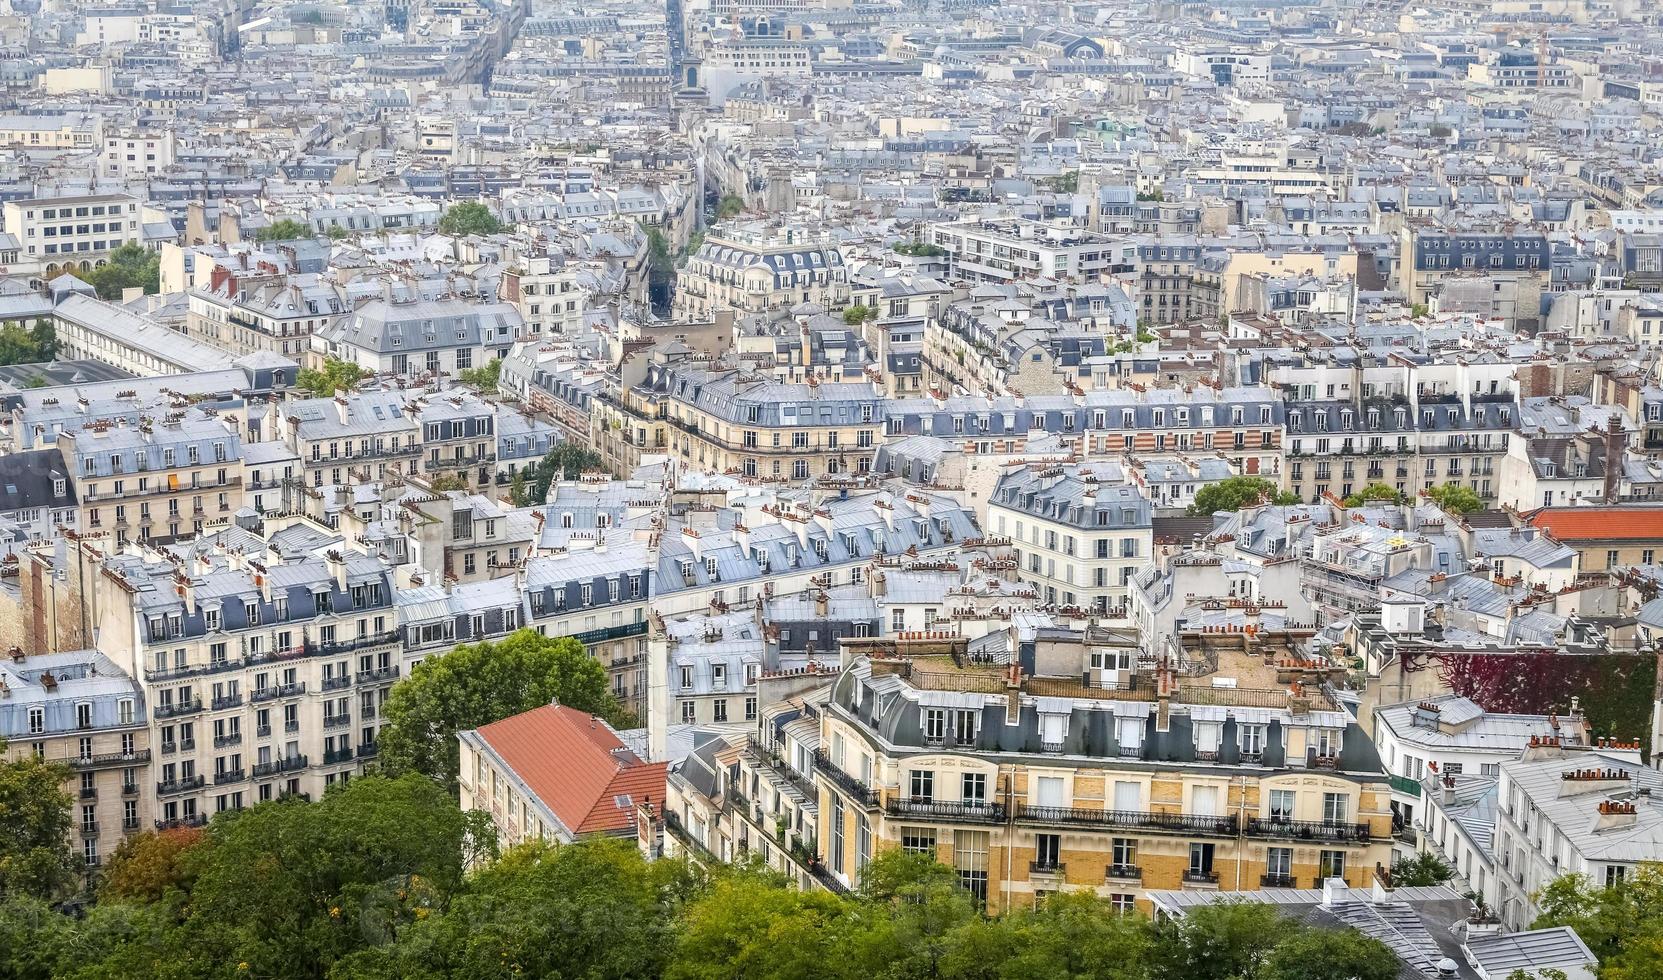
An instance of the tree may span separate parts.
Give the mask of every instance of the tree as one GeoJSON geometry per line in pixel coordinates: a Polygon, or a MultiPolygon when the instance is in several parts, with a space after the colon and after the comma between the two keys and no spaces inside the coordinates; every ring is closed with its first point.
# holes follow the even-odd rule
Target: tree
{"type": "MultiPolygon", "coordinates": [[[[79,863],[70,850],[68,840],[72,825],[70,796],[62,787],[72,773],[62,763],[49,763],[31,753],[14,760],[0,762],[0,898],[19,896],[51,900],[63,896],[74,884],[79,863]]],[[[6,742],[0,738],[0,757],[4,757],[6,742]]]]}
{"type": "Polygon", "coordinates": [[[206,841],[205,829],[181,827],[127,838],[119,844],[107,863],[99,882],[99,898],[103,900],[158,901],[171,890],[188,892],[195,876],[188,862],[192,852],[206,841]]]}
{"type": "Polygon", "coordinates": [[[1298,931],[1298,927],[1271,905],[1243,901],[1221,903],[1192,908],[1182,919],[1168,922],[1157,928],[1153,952],[1152,980],[1238,980],[1255,976],[1259,965],[1278,944],[1298,931]]]}
{"type": "Polygon", "coordinates": [[[370,372],[354,363],[328,358],[321,369],[306,368],[299,371],[296,378],[296,387],[317,397],[331,397],[338,391],[352,391],[370,372]]]}
{"type": "Polygon", "coordinates": [[[94,288],[99,297],[106,300],[119,300],[127,288],[142,288],[147,295],[160,291],[160,255],[130,241],[112,251],[106,263],[88,272],[76,274],[94,288]]]}
{"type": "Polygon", "coordinates": [[[1264,958],[1255,976],[1257,980],[1393,980],[1400,974],[1400,960],[1385,944],[1374,938],[1350,929],[1305,929],[1277,943],[1264,958]]]}
{"type": "Polygon", "coordinates": [[[304,223],[291,219],[282,219],[256,231],[255,240],[260,243],[291,241],[314,238],[312,229],[304,223]]]}
{"type": "Polygon", "coordinates": [[[485,204],[477,202],[460,202],[448,208],[441,217],[438,227],[439,233],[455,237],[464,237],[472,235],[491,235],[503,231],[505,226],[489,209],[485,204]]]}
{"type": "Polygon", "coordinates": [[[1148,980],[1154,932],[1144,916],[1117,914],[1105,899],[1086,893],[1062,893],[1047,897],[1038,909],[1020,909],[996,919],[974,919],[955,930],[940,973],[947,977],[995,977],[1005,980],[1046,980],[1050,978],[1104,978],[1108,980],[1148,980]]]}
{"type": "Polygon", "coordinates": [[[1391,879],[1396,886],[1432,886],[1446,883],[1453,879],[1454,871],[1442,858],[1431,852],[1420,852],[1411,857],[1401,857],[1393,862],[1390,872],[1391,879]]]}
{"type": "Polygon", "coordinates": [[[30,364],[51,361],[56,354],[56,343],[55,328],[50,320],[36,319],[31,328],[16,322],[8,322],[0,327],[0,365],[30,364]]]}
{"type": "Polygon", "coordinates": [[[336,224],[332,224],[325,229],[325,233],[328,238],[333,241],[337,241],[345,239],[352,235],[352,230],[344,226],[336,224]]]}
{"type": "Polygon", "coordinates": [[[1190,515],[1208,515],[1221,511],[1234,512],[1264,499],[1277,504],[1290,504],[1299,502],[1295,495],[1279,490],[1275,483],[1265,478],[1256,476],[1232,476],[1203,487],[1196,492],[1194,502],[1189,509],[1190,515]]]}
{"type": "Polygon", "coordinates": [[[908,243],[895,245],[892,250],[897,254],[916,257],[939,257],[947,254],[947,250],[941,246],[920,241],[916,241],[908,243]]]}
{"type": "Polygon", "coordinates": [[[459,645],[448,653],[428,658],[414,668],[409,677],[394,686],[385,706],[380,755],[381,764],[389,773],[418,772],[439,780],[453,795],[457,789],[458,747],[454,736],[460,731],[472,729],[555,701],[578,710],[609,716],[618,709],[609,691],[606,672],[578,641],[569,637],[550,638],[527,627],[499,641],[459,645]]]}
{"type": "Polygon", "coordinates": [[[1417,319],[1427,317],[1430,313],[1430,309],[1428,305],[1424,303],[1416,303],[1411,305],[1410,313],[1412,317],[1417,319]]]}
{"type": "Polygon", "coordinates": [[[604,469],[604,461],[594,450],[572,443],[559,443],[540,462],[526,466],[516,478],[511,497],[516,506],[531,506],[545,504],[550,486],[557,479],[574,480],[583,473],[604,469]]]}
{"type": "Polygon", "coordinates": [[[1540,913],[1532,928],[1570,926],[1601,962],[1600,980],[1643,980],[1663,976],[1663,919],[1657,912],[1663,908],[1663,865],[1642,862],[1629,876],[1611,886],[1599,887],[1583,874],[1570,874],[1554,879],[1535,897],[1540,913]]]}
{"type": "Polygon", "coordinates": [[[1430,488],[1425,495],[1447,512],[1459,515],[1475,512],[1484,509],[1484,503],[1477,493],[1468,487],[1457,483],[1448,483],[1441,486],[1430,488]]]}
{"type": "Polygon", "coordinates": [[[675,861],[646,862],[632,841],[593,838],[562,847],[533,842],[505,853],[501,860],[477,873],[445,909],[418,901],[395,917],[395,940],[352,954],[331,972],[333,978],[360,980],[418,977],[578,977],[625,980],[661,976],[674,944],[673,893],[667,882],[685,866],[675,861]]]}
{"type": "Polygon", "coordinates": [[[855,305],[847,308],[842,312],[842,318],[847,325],[856,326],[864,322],[877,319],[880,311],[875,307],[869,307],[861,305],[855,305]]]}
{"type": "Polygon", "coordinates": [[[1350,508],[1360,507],[1370,502],[1377,501],[1383,501],[1391,503],[1401,503],[1404,497],[1394,488],[1384,483],[1371,483],[1360,491],[1344,499],[1343,503],[1345,507],[1350,508]]]}
{"type": "Polygon", "coordinates": [[[734,217],[745,211],[745,204],[742,198],[732,194],[724,194],[719,199],[716,210],[716,218],[725,219],[734,217]]]}
{"type": "Polygon", "coordinates": [[[1038,182],[1040,186],[1058,193],[1074,193],[1078,191],[1080,172],[1076,171],[1068,171],[1057,175],[1042,177],[1038,182]]]}
{"type": "Polygon", "coordinates": [[[442,474],[431,478],[428,482],[430,490],[436,493],[445,493],[453,491],[466,491],[469,487],[468,479],[458,474],[442,474]]]}
{"type": "Polygon", "coordinates": [[[1164,201],[1164,191],[1159,188],[1149,192],[1141,192],[1136,195],[1136,200],[1148,202],[1159,202],[1164,201]]]}
{"type": "MultiPolygon", "coordinates": [[[[855,944],[871,934],[858,904],[823,891],[805,891],[783,886],[764,877],[740,874],[719,881],[707,895],[689,905],[682,916],[675,951],[664,975],[669,980],[723,980],[737,976],[759,980],[798,980],[805,977],[850,979],[874,975],[864,972],[865,949],[855,944]]],[[[889,976],[907,976],[898,969],[884,972],[889,976]]]]}

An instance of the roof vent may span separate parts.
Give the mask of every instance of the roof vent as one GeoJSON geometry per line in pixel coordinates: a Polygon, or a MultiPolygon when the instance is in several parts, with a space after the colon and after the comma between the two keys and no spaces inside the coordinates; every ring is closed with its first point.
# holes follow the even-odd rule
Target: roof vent
{"type": "Polygon", "coordinates": [[[1448,957],[1444,957],[1438,961],[1436,967],[1439,978],[1453,978],[1458,975],[1459,967],[1458,963],[1453,959],[1448,957]]]}

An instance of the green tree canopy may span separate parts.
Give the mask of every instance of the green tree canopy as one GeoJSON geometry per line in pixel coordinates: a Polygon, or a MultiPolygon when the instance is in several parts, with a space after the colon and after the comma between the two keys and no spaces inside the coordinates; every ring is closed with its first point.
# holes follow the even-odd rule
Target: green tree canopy
{"type": "Polygon", "coordinates": [[[1600,961],[1600,980],[1646,980],[1663,976],[1663,895],[1663,865],[1645,862],[1621,881],[1606,887],[1596,886],[1585,874],[1561,875],[1544,887],[1536,899],[1540,913],[1532,928],[1571,927],[1600,961]]]}
{"type": "Polygon", "coordinates": [[[548,638],[527,627],[499,641],[461,645],[444,654],[427,658],[391,690],[384,711],[385,723],[380,738],[382,766],[391,772],[418,772],[438,780],[451,794],[457,791],[458,747],[454,735],[556,701],[579,710],[614,717],[619,708],[609,691],[606,672],[575,638],[548,638]]]}
{"type": "Polygon", "coordinates": [[[1383,483],[1371,483],[1360,491],[1345,498],[1343,502],[1347,508],[1361,507],[1370,502],[1382,501],[1393,503],[1400,503],[1404,497],[1395,488],[1383,483]]]}
{"type": "Polygon", "coordinates": [[[56,341],[55,330],[50,320],[37,319],[31,328],[16,322],[7,322],[0,326],[0,365],[30,364],[51,361],[56,354],[56,341]]]}
{"type": "Polygon", "coordinates": [[[459,372],[458,379],[482,394],[494,394],[497,390],[501,372],[502,363],[500,358],[493,358],[481,367],[464,369],[459,372]]]}
{"type": "Polygon", "coordinates": [[[451,206],[442,214],[438,227],[440,233],[456,237],[465,237],[471,235],[491,235],[503,231],[506,227],[490,210],[485,204],[477,202],[462,202],[451,206]]]}
{"type": "Polygon", "coordinates": [[[604,470],[604,460],[593,450],[575,443],[564,442],[555,446],[541,461],[527,466],[516,476],[511,492],[513,502],[518,506],[542,505],[546,501],[550,485],[559,479],[572,480],[587,472],[604,470]]]}
{"type": "Polygon", "coordinates": [[[291,219],[283,219],[257,230],[255,237],[256,242],[276,242],[306,239],[314,237],[312,229],[304,223],[291,219]]]}
{"type": "Polygon", "coordinates": [[[1281,941],[1265,955],[1255,975],[1255,980],[1394,980],[1399,974],[1401,965],[1396,955],[1379,940],[1353,930],[1306,929],[1281,941]]]}
{"type": "Polygon", "coordinates": [[[842,318],[845,323],[851,326],[855,326],[868,320],[876,320],[879,315],[879,310],[875,307],[869,307],[861,305],[853,305],[842,311],[842,318]]]}
{"type": "Polygon", "coordinates": [[[295,383],[297,388],[318,397],[331,397],[338,391],[352,391],[370,372],[354,363],[328,358],[321,369],[304,368],[298,372],[295,383]]]}
{"type": "Polygon", "coordinates": [[[1401,857],[1393,862],[1390,873],[1393,883],[1398,887],[1413,886],[1433,886],[1446,883],[1454,878],[1454,870],[1437,854],[1428,851],[1418,853],[1410,857],[1401,857]]]}
{"type": "Polygon", "coordinates": [[[745,210],[745,203],[739,196],[731,194],[724,194],[719,199],[716,210],[716,218],[725,219],[734,217],[741,213],[745,210]]]}
{"type": "Polygon", "coordinates": [[[139,287],[148,295],[160,291],[160,256],[138,244],[130,242],[113,250],[105,264],[87,272],[74,274],[93,286],[100,299],[119,300],[125,289],[139,287]]]}
{"type": "MultiPolygon", "coordinates": [[[[62,788],[71,771],[61,763],[48,763],[31,753],[12,760],[0,762],[0,898],[15,896],[51,899],[62,897],[74,884],[79,865],[68,844],[72,823],[70,795],[62,788]]],[[[4,757],[7,742],[0,738],[0,758],[4,757]]]]}
{"type": "Polygon", "coordinates": [[[1278,504],[1290,504],[1299,502],[1297,496],[1291,493],[1280,491],[1275,483],[1263,477],[1253,476],[1232,476],[1203,487],[1196,492],[1194,502],[1189,509],[1191,515],[1208,515],[1221,511],[1234,512],[1263,499],[1278,504]]]}
{"type": "Polygon", "coordinates": [[[1477,493],[1465,485],[1454,483],[1448,483],[1427,490],[1426,496],[1446,511],[1458,515],[1476,512],[1484,508],[1484,503],[1477,493]]]}

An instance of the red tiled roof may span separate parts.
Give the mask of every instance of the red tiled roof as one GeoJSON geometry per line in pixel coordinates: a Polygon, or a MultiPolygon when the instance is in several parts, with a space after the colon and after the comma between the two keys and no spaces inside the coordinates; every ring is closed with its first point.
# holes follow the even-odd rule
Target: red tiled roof
{"type": "Polygon", "coordinates": [[[634,805],[648,798],[661,805],[665,796],[667,763],[646,763],[628,749],[604,723],[588,714],[568,707],[551,705],[537,708],[479,728],[477,734],[569,830],[577,834],[620,832],[634,827],[634,805]],[[630,805],[620,808],[614,798],[628,795],[630,805]]]}
{"type": "Polygon", "coordinates": [[[1530,514],[1527,521],[1536,527],[1545,529],[1562,542],[1610,540],[1634,540],[1663,539],[1663,507],[1641,506],[1591,507],[1542,508],[1530,514]]]}

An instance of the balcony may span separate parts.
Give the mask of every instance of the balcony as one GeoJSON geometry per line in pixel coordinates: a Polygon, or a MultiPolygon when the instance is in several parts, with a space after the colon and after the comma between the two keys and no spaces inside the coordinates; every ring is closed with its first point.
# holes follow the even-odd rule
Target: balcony
{"type": "Polygon", "coordinates": [[[140,820],[136,817],[127,817],[122,819],[121,827],[124,832],[136,831],[140,825],[140,820]]]}
{"type": "Polygon", "coordinates": [[[184,828],[192,828],[205,826],[209,819],[203,814],[193,814],[185,817],[168,820],[155,820],[155,828],[159,831],[184,828]]]}
{"type": "Polygon", "coordinates": [[[306,686],[304,682],[283,684],[277,688],[277,697],[282,698],[293,697],[303,695],[306,691],[306,686]]]}
{"type": "Polygon", "coordinates": [[[265,738],[270,736],[272,732],[272,726],[268,724],[256,726],[256,738],[265,738]]]}
{"type": "Polygon", "coordinates": [[[237,782],[243,782],[247,777],[246,769],[238,768],[238,769],[216,772],[214,779],[215,785],[220,785],[237,782]]]}
{"type": "Polygon", "coordinates": [[[358,746],[356,752],[356,756],[361,759],[373,758],[377,756],[379,752],[379,747],[377,743],[371,742],[358,746]]]}
{"type": "Polygon", "coordinates": [[[322,682],[322,690],[326,692],[338,690],[349,687],[353,682],[351,675],[340,675],[338,676],[325,677],[322,682]]]}
{"type": "Polygon", "coordinates": [[[832,763],[827,755],[821,751],[815,751],[814,756],[815,769],[823,774],[830,781],[856,802],[867,808],[876,807],[879,801],[877,792],[859,780],[849,775],[832,763]]]}
{"type": "Polygon", "coordinates": [[[203,710],[203,704],[200,698],[190,700],[177,703],[166,703],[157,705],[154,711],[154,718],[159,719],[172,718],[197,713],[203,710]]]}
{"type": "Polygon", "coordinates": [[[287,733],[294,733],[300,731],[300,724],[298,720],[289,720],[284,722],[284,731],[287,733]]]}
{"type": "Polygon", "coordinates": [[[1220,875],[1216,870],[1207,869],[1188,868],[1182,873],[1182,881],[1185,886],[1215,889],[1219,886],[1220,875]]]}
{"type": "Polygon", "coordinates": [[[1007,810],[1000,804],[951,802],[923,800],[891,799],[884,804],[885,812],[897,816],[929,818],[955,822],[998,823],[1004,820],[1007,810]]]}
{"type": "Polygon", "coordinates": [[[1393,791],[1418,798],[1421,794],[1422,788],[1419,780],[1407,776],[1391,775],[1389,781],[1393,791]]]}
{"type": "Polygon", "coordinates": [[[93,822],[85,822],[80,825],[80,832],[83,837],[96,837],[99,833],[99,824],[94,820],[93,822]]]}
{"type": "Polygon", "coordinates": [[[219,749],[241,744],[243,736],[239,733],[233,733],[222,736],[216,736],[213,740],[213,744],[214,748],[219,749]]]}
{"type": "Polygon", "coordinates": [[[1111,884],[1132,882],[1141,883],[1143,876],[1141,868],[1135,865],[1109,865],[1105,870],[1105,883],[1111,884]]]}
{"type": "Polygon", "coordinates": [[[149,762],[152,756],[149,749],[130,752],[107,753],[85,756],[79,756],[68,760],[72,768],[78,769],[141,765],[149,762]]]}
{"type": "Polygon", "coordinates": [[[400,668],[396,665],[390,665],[367,671],[361,671],[356,674],[356,682],[360,684],[384,682],[398,679],[400,668]]]}
{"type": "Polygon", "coordinates": [[[304,755],[295,755],[273,761],[255,764],[252,768],[253,777],[257,779],[285,772],[300,770],[306,768],[308,758],[304,755]]]}
{"type": "Polygon", "coordinates": [[[121,787],[120,793],[123,797],[136,796],[139,791],[139,787],[137,783],[124,783],[121,787]]]}
{"type": "Polygon", "coordinates": [[[203,787],[205,780],[201,774],[187,777],[170,780],[158,781],[157,786],[158,795],[164,795],[194,790],[203,787]]]}
{"type": "Polygon", "coordinates": [[[596,629],[572,635],[573,638],[586,646],[590,646],[612,640],[626,638],[645,634],[647,629],[647,622],[640,622],[596,629]]]}
{"type": "Polygon", "coordinates": [[[1057,807],[1021,806],[1017,814],[1018,820],[1052,824],[1067,824],[1119,828],[1187,835],[1236,836],[1238,824],[1235,815],[1204,815],[1057,807]]]}
{"type": "Polygon", "coordinates": [[[340,715],[326,715],[323,720],[323,728],[327,729],[345,726],[351,723],[351,716],[347,714],[340,715]]]}
{"type": "Polygon", "coordinates": [[[391,644],[399,642],[399,632],[395,630],[363,636],[349,640],[325,641],[307,641],[302,649],[307,656],[345,653],[367,648],[391,644]]]}
{"type": "Polygon", "coordinates": [[[1063,877],[1066,872],[1066,864],[1055,861],[1031,861],[1029,866],[1030,876],[1051,877],[1063,877]]]}
{"type": "Polygon", "coordinates": [[[250,700],[254,702],[259,702],[271,700],[277,698],[279,689],[275,687],[262,687],[254,690],[250,695],[250,700]]]}
{"type": "Polygon", "coordinates": [[[353,761],[354,757],[353,750],[349,747],[347,748],[329,750],[324,753],[322,765],[331,765],[353,761]]]}
{"type": "Polygon", "coordinates": [[[1250,818],[1247,822],[1246,833],[1251,836],[1326,842],[1368,842],[1371,838],[1370,826],[1365,823],[1349,823],[1250,818]]]}
{"type": "Polygon", "coordinates": [[[98,793],[97,788],[92,786],[89,786],[80,788],[79,793],[79,798],[83,800],[96,800],[98,793]]]}
{"type": "Polygon", "coordinates": [[[180,749],[183,751],[195,751],[196,743],[194,738],[185,738],[180,741],[180,749]]]}
{"type": "Polygon", "coordinates": [[[1297,888],[1295,876],[1280,874],[1265,874],[1261,876],[1260,883],[1262,888],[1297,888]]]}

